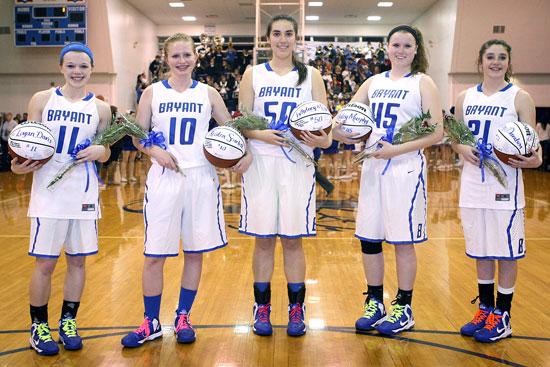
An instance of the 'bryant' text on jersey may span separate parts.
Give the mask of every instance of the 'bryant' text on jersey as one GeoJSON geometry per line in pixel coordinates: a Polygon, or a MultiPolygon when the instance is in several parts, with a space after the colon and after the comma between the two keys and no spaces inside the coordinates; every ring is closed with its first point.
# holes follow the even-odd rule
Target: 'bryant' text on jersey
{"type": "Polygon", "coordinates": [[[66,121],[78,123],[83,123],[90,124],[92,115],[80,112],[63,110],[54,110],[52,109],[47,111],[47,122],[56,121],[66,121]]]}
{"type": "Polygon", "coordinates": [[[159,104],[159,113],[187,112],[196,113],[202,113],[203,103],[187,102],[163,102],[159,104]]]}
{"type": "Polygon", "coordinates": [[[407,90],[384,89],[383,89],[375,89],[373,92],[371,97],[372,99],[377,98],[385,98],[392,99],[390,98],[399,99],[405,99],[409,91],[407,90]]]}
{"type": "Polygon", "coordinates": [[[494,106],[471,105],[470,105],[466,107],[465,115],[474,115],[497,116],[502,117],[505,112],[507,109],[506,107],[494,106]]]}
{"type": "Polygon", "coordinates": [[[303,88],[287,87],[268,87],[260,87],[259,97],[266,97],[273,96],[282,97],[299,98],[300,93],[303,88]]]}

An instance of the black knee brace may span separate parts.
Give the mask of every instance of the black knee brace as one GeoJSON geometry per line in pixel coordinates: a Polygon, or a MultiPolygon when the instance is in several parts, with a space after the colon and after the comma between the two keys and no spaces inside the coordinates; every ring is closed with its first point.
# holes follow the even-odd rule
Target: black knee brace
{"type": "Polygon", "coordinates": [[[372,255],[382,253],[383,249],[382,248],[382,242],[371,242],[363,240],[361,240],[361,245],[362,253],[372,255]]]}

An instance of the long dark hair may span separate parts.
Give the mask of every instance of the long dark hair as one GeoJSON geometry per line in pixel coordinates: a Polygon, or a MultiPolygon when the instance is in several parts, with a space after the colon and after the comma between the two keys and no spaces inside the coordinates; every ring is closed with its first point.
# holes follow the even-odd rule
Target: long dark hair
{"type": "Polygon", "coordinates": [[[512,74],[511,57],[511,46],[507,43],[505,41],[496,39],[492,39],[484,43],[480,48],[478,58],[476,62],[478,70],[480,74],[482,73],[481,69],[483,57],[487,49],[493,45],[499,45],[503,46],[506,51],[508,55],[508,68],[506,71],[504,78],[506,82],[510,82],[512,74]]]}
{"type": "Polygon", "coordinates": [[[425,47],[422,34],[418,28],[405,25],[401,25],[394,28],[389,32],[388,39],[388,46],[389,48],[390,39],[393,34],[397,32],[402,32],[411,34],[415,40],[417,47],[417,51],[414,57],[411,67],[411,74],[426,73],[429,67],[429,63],[427,55],[427,51],[425,47]]]}
{"type": "MultiPolygon", "coordinates": [[[[287,14],[280,14],[275,16],[274,16],[268,24],[266,33],[266,37],[270,37],[269,36],[271,32],[273,23],[280,20],[285,20],[291,23],[293,26],[296,37],[298,37],[298,25],[296,20],[291,16],[287,14]]],[[[307,77],[307,69],[305,64],[299,60],[294,50],[292,52],[292,63],[296,68],[298,72],[299,77],[296,86],[298,86],[304,82],[307,77]]]]}

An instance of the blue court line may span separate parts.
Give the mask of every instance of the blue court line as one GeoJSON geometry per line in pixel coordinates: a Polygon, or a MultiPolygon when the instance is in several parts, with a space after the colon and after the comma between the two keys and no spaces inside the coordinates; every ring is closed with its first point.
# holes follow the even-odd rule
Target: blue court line
{"type": "MultiPolygon", "coordinates": [[[[399,336],[392,336],[380,334],[374,331],[370,332],[358,331],[352,327],[327,327],[316,329],[308,329],[312,331],[324,331],[354,334],[404,341],[420,344],[461,353],[511,366],[520,367],[526,367],[520,364],[484,354],[446,345],[399,336]]],[[[137,328],[137,326],[116,326],[114,327],[82,327],[78,330],[118,330],[122,329],[126,331],[84,337],[81,339],[87,340],[124,335],[128,332],[137,328]]],[[[460,332],[449,331],[421,330],[413,329],[406,332],[407,334],[411,333],[415,333],[456,335],[460,336],[460,332]]],[[[234,328],[241,325],[195,325],[194,329],[205,329],[234,328]]],[[[550,341],[550,338],[522,336],[513,336],[512,338],[516,339],[542,341],[550,341]]],[[[0,356],[8,355],[29,350],[29,347],[0,352],[0,356]]],[[[30,330],[0,330],[0,334],[24,333],[28,333],[30,330]]],[[[282,329],[286,329],[287,325],[273,325],[273,328],[282,329]]],[[[173,329],[173,326],[167,326],[162,329],[167,330],[173,329]]],[[[51,329],[51,331],[59,331],[56,329],[51,329]]],[[[242,326],[251,327],[248,325],[242,325],[242,326]]]]}

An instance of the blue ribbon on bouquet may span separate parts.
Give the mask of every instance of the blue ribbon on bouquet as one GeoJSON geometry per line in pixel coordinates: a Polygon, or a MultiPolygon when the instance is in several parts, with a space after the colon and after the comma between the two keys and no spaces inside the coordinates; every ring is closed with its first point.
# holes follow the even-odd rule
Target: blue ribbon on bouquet
{"type": "MultiPolygon", "coordinates": [[[[91,141],[87,138],[84,143],[76,145],[76,146],[71,153],[71,155],[72,159],[76,161],[77,159],[77,154],[81,151],[87,148],[91,145],[91,141]]],[[[88,162],[86,161],[83,163],[85,164],[87,177],[86,178],[86,185],[85,192],[87,192],[89,188],[89,171],[88,162]]],[[[95,163],[92,162],[92,167],[93,165],[94,172],[98,180],[103,184],[103,182],[99,176],[95,163]]]]}
{"type": "MultiPolygon", "coordinates": [[[[391,145],[393,141],[394,130],[394,126],[390,126],[386,131],[386,135],[379,140],[389,142],[391,145]]],[[[391,158],[390,158],[387,163],[382,173],[383,176],[386,172],[391,162],[391,158]]],[[[379,144],[379,148],[383,147],[381,146],[383,145],[379,144]]]]}
{"type": "MultiPolygon", "coordinates": [[[[289,129],[288,124],[287,126],[286,121],[287,119],[285,114],[284,116],[282,116],[280,120],[276,121],[277,122],[273,121],[270,123],[270,127],[272,130],[276,130],[281,131],[286,133],[289,129]]],[[[284,154],[289,161],[293,163],[297,163],[293,160],[292,160],[285,150],[283,146],[279,146],[284,154]]],[[[290,152],[292,151],[292,147],[289,151],[290,152]]]]}
{"type": "Polygon", "coordinates": [[[482,177],[482,182],[486,181],[485,180],[484,167],[484,160],[489,159],[495,162],[502,170],[507,177],[506,172],[497,160],[491,156],[493,148],[492,144],[488,143],[484,138],[478,138],[477,148],[480,152],[479,155],[480,161],[479,168],[481,169],[482,177]]]}
{"type": "Polygon", "coordinates": [[[139,144],[142,144],[144,148],[151,147],[152,145],[156,145],[166,150],[167,148],[166,144],[165,143],[166,140],[162,132],[163,131],[157,132],[151,131],[148,138],[147,139],[143,139],[139,141],[139,144]]]}

